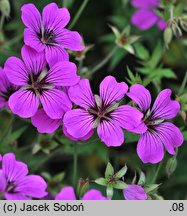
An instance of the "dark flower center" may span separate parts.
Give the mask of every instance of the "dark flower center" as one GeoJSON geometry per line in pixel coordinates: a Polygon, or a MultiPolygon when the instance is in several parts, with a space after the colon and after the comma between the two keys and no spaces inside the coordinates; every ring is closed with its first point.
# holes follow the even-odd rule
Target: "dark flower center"
{"type": "Polygon", "coordinates": [[[14,193],[15,187],[16,189],[16,184],[13,182],[8,182],[6,189],[6,192],[10,193],[14,193]]]}
{"type": "Polygon", "coordinates": [[[46,45],[54,45],[56,43],[55,40],[55,35],[53,31],[51,30],[45,29],[41,29],[40,33],[38,35],[39,38],[42,43],[46,45]]]}
{"type": "Polygon", "coordinates": [[[53,88],[53,86],[50,86],[48,82],[46,80],[47,74],[47,70],[46,70],[42,71],[43,72],[37,74],[37,75],[33,73],[30,73],[29,77],[28,86],[26,86],[26,89],[28,89],[32,90],[35,94],[40,95],[42,94],[43,90],[53,88]]]}
{"type": "Polygon", "coordinates": [[[149,109],[146,113],[145,115],[144,113],[144,119],[143,120],[146,125],[150,131],[153,131],[156,124],[157,125],[158,125],[164,121],[165,120],[160,119],[157,119],[153,118],[152,114],[150,110],[149,109]]]}
{"type": "Polygon", "coordinates": [[[97,127],[98,124],[104,120],[109,121],[110,121],[112,117],[111,114],[119,105],[118,103],[106,105],[105,104],[103,101],[102,102],[99,96],[95,95],[95,100],[96,102],[94,107],[88,110],[94,117],[95,121],[94,127],[97,127]]]}

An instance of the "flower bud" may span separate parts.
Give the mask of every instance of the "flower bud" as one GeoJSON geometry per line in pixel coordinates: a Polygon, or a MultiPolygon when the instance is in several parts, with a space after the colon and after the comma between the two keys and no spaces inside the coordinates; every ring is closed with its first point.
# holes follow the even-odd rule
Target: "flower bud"
{"type": "Polygon", "coordinates": [[[168,49],[168,47],[172,39],[173,35],[172,31],[170,27],[167,27],[164,32],[164,40],[166,48],[168,49]]]}
{"type": "Polygon", "coordinates": [[[9,0],[0,0],[0,9],[2,13],[5,17],[9,17],[10,13],[10,5],[9,0]]]}
{"type": "Polygon", "coordinates": [[[167,162],[166,167],[166,173],[168,176],[168,178],[173,174],[177,167],[177,161],[175,157],[170,158],[167,162]]]}
{"type": "Polygon", "coordinates": [[[79,181],[78,186],[77,193],[80,198],[88,191],[89,187],[89,179],[88,178],[86,179],[80,178],[79,181]]]}

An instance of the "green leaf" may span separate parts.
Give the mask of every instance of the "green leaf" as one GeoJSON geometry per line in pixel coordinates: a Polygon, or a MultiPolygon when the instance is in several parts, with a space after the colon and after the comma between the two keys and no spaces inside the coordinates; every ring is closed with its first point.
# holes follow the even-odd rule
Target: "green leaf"
{"type": "Polygon", "coordinates": [[[187,131],[183,131],[182,133],[184,137],[184,140],[187,141],[187,131]]]}
{"type": "Polygon", "coordinates": [[[179,3],[175,6],[177,7],[174,7],[174,16],[175,16],[178,17],[176,16],[181,16],[181,15],[183,12],[185,7],[184,3],[179,3]]]}
{"type": "Polygon", "coordinates": [[[107,185],[107,180],[104,178],[98,178],[95,180],[95,184],[96,183],[100,185],[105,186],[107,185]]]}
{"type": "Polygon", "coordinates": [[[13,132],[10,137],[12,141],[13,140],[17,140],[19,137],[20,139],[20,137],[28,127],[29,126],[25,126],[13,132]]]}
{"type": "Polygon", "coordinates": [[[113,167],[110,162],[108,162],[105,172],[105,178],[107,179],[114,175],[114,171],[113,167]]]}
{"type": "Polygon", "coordinates": [[[142,60],[148,60],[150,56],[149,53],[143,45],[139,43],[135,43],[137,44],[134,44],[135,50],[135,52],[138,58],[140,58],[142,60]]]}
{"type": "Polygon", "coordinates": [[[58,174],[53,177],[53,181],[58,183],[62,182],[63,178],[64,180],[65,174],[66,173],[62,172],[58,174]]]}
{"type": "Polygon", "coordinates": [[[154,192],[158,189],[161,184],[153,184],[148,186],[147,187],[146,185],[145,190],[147,193],[154,192]]]}
{"type": "Polygon", "coordinates": [[[127,170],[127,166],[126,165],[115,174],[115,178],[119,179],[120,178],[121,178],[126,174],[127,170]]]}
{"type": "Polygon", "coordinates": [[[159,41],[155,49],[154,50],[152,55],[150,59],[147,63],[147,65],[151,68],[155,68],[158,64],[162,56],[163,51],[163,47],[159,41]]]}
{"type": "Polygon", "coordinates": [[[118,39],[122,36],[121,35],[119,31],[115,26],[109,25],[109,26],[112,30],[116,38],[118,39]]]}
{"type": "Polygon", "coordinates": [[[124,58],[127,53],[124,49],[118,49],[116,53],[112,58],[110,62],[109,69],[111,71],[115,68],[120,61],[124,58]]]}
{"type": "Polygon", "coordinates": [[[146,181],[146,178],[144,172],[143,173],[140,169],[139,171],[140,177],[139,178],[138,185],[144,185],[146,181]]]}
{"type": "Polygon", "coordinates": [[[118,180],[117,180],[115,184],[111,185],[113,186],[113,188],[117,189],[121,189],[122,190],[128,187],[128,186],[125,182],[118,180]]]}

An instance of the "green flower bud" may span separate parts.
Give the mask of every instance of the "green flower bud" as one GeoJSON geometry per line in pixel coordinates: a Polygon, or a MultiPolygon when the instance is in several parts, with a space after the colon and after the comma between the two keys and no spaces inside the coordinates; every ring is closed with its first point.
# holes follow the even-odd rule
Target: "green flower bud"
{"type": "Polygon", "coordinates": [[[9,0],[0,0],[0,9],[2,13],[5,17],[9,17],[10,13],[10,5],[9,0]]]}
{"type": "Polygon", "coordinates": [[[166,173],[168,177],[168,178],[173,174],[177,167],[177,161],[175,157],[170,158],[167,162],[166,167],[166,173]]]}
{"type": "Polygon", "coordinates": [[[173,33],[170,27],[167,27],[164,32],[164,40],[166,48],[168,49],[168,48],[173,36],[173,33]]]}

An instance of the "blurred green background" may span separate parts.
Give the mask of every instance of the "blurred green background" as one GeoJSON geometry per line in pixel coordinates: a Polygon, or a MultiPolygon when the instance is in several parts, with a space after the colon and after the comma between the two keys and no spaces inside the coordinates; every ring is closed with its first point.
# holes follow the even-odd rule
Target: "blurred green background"
{"type": "MultiPolygon", "coordinates": [[[[17,157],[28,164],[31,172],[43,174],[49,183],[50,191],[54,194],[64,185],[72,185],[73,143],[63,136],[60,128],[55,135],[39,135],[34,127],[31,125],[29,120],[23,120],[2,109],[0,112],[0,153],[11,152],[15,152],[17,157]],[[55,176],[60,173],[62,175],[55,176]]],[[[89,0],[87,5],[80,18],[73,29],[80,32],[84,39],[86,45],[94,45],[92,49],[87,53],[81,69],[89,72],[95,65],[108,55],[115,46],[115,38],[108,24],[115,26],[121,30],[126,26],[130,24],[130,19],[135,9],[130,5],[130,1],[126,0],[89,0]]],[[[149,177],[154,173],[157,166],[149,164],[145,166],[136,155],[136,144],[139,137],[125,132],[126,142],[119,148],[106,148],[104,144],[99,141],[96,135],[85,143],[81,143],[78,148],[79,159],[78,168],[78,177],[94,179],[103,175],[106,164],[109,159],[117,171],[120,168],[126,163],[129,169],[125,181],[130,182],[138,168],[142,169],[149,177]]],[[[159,89],[171,88],[176,96],[177,95],[185,75],[187,62],[187,39],[185,34],[180,38],[173,40],[169,50],[164,50],[163,39],[163,33],[155,27],[149,30],[143,32],[132,26],[131,30],[132,34],[141,36],[140,41],[141,46],[143,45],[151,57],[154,52],[156,57],[152,63],[156,63],[156,65],[167,70],[161,72],[153,70],[156,75],[150,78],[155,79],[155,83],[149,83],[148,87],[151,92],[154,100],[159,89]],[[159,80],[155,77],[159,75],[159,80]]],[[[42,1],[10,0],[11,12],[3,27],[4,35],[4,39],[0,41],[0,65],[2,66],[8,57],[13,56],[20,56],[20,50],[23,44],[23,34],[24,26],[21,20],[21,6],[26,3],[34,3],[41,12],[44,6],[51,2],[55,2],[60,6],[68,6],[73,20],[83,1],[79,0],[50,1],[48,0],[42,1]]],[[[179,115],[174,121],[184,132],[185,138],[185,142],[179,150],[177,157],[178,165],[174,174],[168,180],[165,170],[167,159],[171,157],[167,152],[158,178],[156,183],[162,183],[158,193],[166,199],[187,199],[187,131],[186,124],[179,115]]],[[[91,76],[87,72],[86,76],[90,77],[91,82],[94,92],[98,92],[98,87],[101,80],[110,73],[120,81],[126,81],[129,76],[127,73],[127,65],[135,75],[137,73],[143,78],[148,78],[147,74],[143,72],[141,60],[148,63],[150,56],[141,59],[141,53],[137,56],[129,54],[123,49],[119,48],[107,64],[91,76]]],[[[122,193],[115,193],[115,199],[119,199],[122,193]]],[[[79,64],[72,55],[71,60],[79,64]]],[[[183,93],[187,93],[187,87],[186,85],[183,93]]],[[[92,187],[98,187],[93,184],[92,187]]]]}

